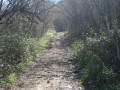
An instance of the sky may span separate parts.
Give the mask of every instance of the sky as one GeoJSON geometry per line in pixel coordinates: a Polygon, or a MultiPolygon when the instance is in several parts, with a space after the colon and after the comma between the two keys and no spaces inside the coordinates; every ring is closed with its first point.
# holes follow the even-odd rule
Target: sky
{"type": "MultiPolygon", "coordinates": [[[[50,0],[56,3],[57,3],[62,0],[50,0]]],[[[6,2],[6,0],[2,0],[5,2],[6,2]]]]}
{"type": "Polygon", "coordinates": [[[57,3],[62,0],[50,0],[56,3],[57,3]]]}

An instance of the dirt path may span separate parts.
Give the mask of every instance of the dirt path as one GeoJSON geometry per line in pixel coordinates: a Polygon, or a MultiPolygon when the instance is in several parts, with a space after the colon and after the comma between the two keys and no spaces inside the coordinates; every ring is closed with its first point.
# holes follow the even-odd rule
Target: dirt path
{"type": "Polygon", "coordinates": [[[11,90],[84,90],[83,86],[78,84],[78,80],[75,80],[74,77],[73,69],[74,67],[72,63],[69,59],[71,58],[73,54],[72,49],[68,44],[65,39],[65,35],[62,31],[61,33],[58,33],[50,40],[49,45],[50,43],[50,47],[42,52],[39,56],[37,56],[36,60],[32,62],[29,64],[27,69],[23,70],[23,72],[22,74],[15,83],[11,86],[11,90]]]}

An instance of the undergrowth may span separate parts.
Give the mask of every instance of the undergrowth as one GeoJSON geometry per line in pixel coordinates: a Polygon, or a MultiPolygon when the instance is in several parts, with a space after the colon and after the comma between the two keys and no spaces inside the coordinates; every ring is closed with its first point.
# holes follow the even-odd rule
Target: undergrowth
{"type": "Polygon", "coordinates": [[[53,37],[56,32],[54,31],[56,30],[48,30],[41,38],[29,37],[29,38],[26,36],[21,36],[21,33],[19,36],[18,31],[15,34],[11,33],[13,34],[8,33],[6,34],[1,36],[0,39],[1,43],[0,50],[0,73],[1,71],[0,76],[0,89],[8,89],[10,84],[14,82],[15,82],[15,78],[19,76],[21,74],[21,70],[27,67],[27,65],[30,61],[34,60],[37,54],[38,54],[48,46],[47,43],[50,39],[52,37],[53,37]]]}
{"type": "Polygon", "coordinates": [[[76,69],[81,72],[82,71],[84,71],[80,79],[80,83],[81,81],[85,87],[89,90],[120,90],[120,70],[118,69],[120,65],[120,63],[118,59],[115,47],[112,40],[107,38],[102,39],[102,41],[99,37],[99,39],[95,38],[87,38],[86,42],[82,41],[83,40],[75,41],[74,46],[74,52],[76,65],[76,69]]]}

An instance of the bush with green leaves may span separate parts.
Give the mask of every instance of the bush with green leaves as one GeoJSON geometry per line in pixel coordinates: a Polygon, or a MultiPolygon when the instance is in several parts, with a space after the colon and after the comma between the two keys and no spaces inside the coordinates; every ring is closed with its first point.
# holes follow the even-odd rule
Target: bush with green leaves
{"type": "Polygon", "coordinates": [[[49,30],[43,37],[39,38],[33,38],[26,25],[23,21],[19,20],[21,21],[16,21],[19,22],[14,24],[15,26],[8,28],[4,29],[4,30],[1,36],[0,37],[0,43],[1,41],[0,48],[0,88],[4,88],[8,90],[9,84],[12,82],[14,82],[14,78],[16,78],[21,72],[21,70],[25,68],[30,61],[34,60],[35,56],[39,53],[40,53],[41,50],[45,49],[46,46],[47,48],[47,43],[50,39],[55,33],[55,31],[53,30],[49,30]]]}
{"type": "Polygon", "coordinates": [[[106,90],[110,89],[114,89],[117,87],[115,86],[119,84],[119,79],[117,78],[117,74],[113,73],[113,71],[108,68],[104,63],[104,62],[101,61],[99,57],[94,55],[90,60],[90,63],[89,61],[88,66],[85,73],[81,79],[82,83],[83,81],[83,84],[87,86],[87,88],[97,90],[95,89],[100,89],[104,90],[108,89],[106,90]]]}
{"type": "Polygon", "coordinates": [[[20,59],[24,58],[24,53],[26,50],[25,51],[26,45],[25,41],[26,42],[25,38],[24,38],[17,34],[11,34],[7,35],[4,35],[0,37],[0,40],[2,44],[0,45],[1,51],[1,58],[3,63],[7,63],[12,65],[15,64],[19,63],[20,61],[18,60],[22,60],[20,59]]]}
{"type": "Polygon", "coordinates": [[[27,23],[25,25],[24,20],[22,17],[19,21],[15,21],[14,24],[8,27],[3,28],[2,33],[0,37],[0,88],[3,83],[4,85],[3,81],[10,82],[7,80],[9,80],[8,78],[11,73],[19,70],[22,68],[22,65],[19,64],[24,63],[26,63],[28,59],[28,57],[33,56],[34,52],[33,47],[34,47],[33,45],[35,44],[30,43],[30,34],[28,30],[27,23]]]}
{"type": "Polygon", "coordinates": [[[106,38],[104,39],[88,38],[86,42],[78,41],[75,42],[74,47],[75,53],[74,51],[76,66],[76,68],[81,71],[82,70],[84,69],[84,73],[81,78],[81,82],[89,89],[96,90],[115,90],[119,88],[120,74],[118,69],[119,67],[118,62],[119,64],[118,59],[115,47],[114,46],[114,42],[113,44],[112,40],[106,38]]]}

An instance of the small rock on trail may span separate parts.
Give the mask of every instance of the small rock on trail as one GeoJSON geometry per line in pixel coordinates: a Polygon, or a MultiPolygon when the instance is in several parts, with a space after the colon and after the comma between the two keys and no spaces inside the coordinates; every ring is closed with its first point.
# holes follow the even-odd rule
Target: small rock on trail
{"type": "Polygon", "coordinates": [[[64,33],[63,32],[59,32],[61,33],[57,33],[50,41],[49,44],[49,48],[48,48],[41,53],[40,54],[40,55],[36,57],[36,60],[32,61],[34,62],[29,63],[28,68],[25,69],[20,76],[16,81],[16,82],[11,85],[11,89],[9,90],[84,90],[84,87],[80,84],[79,84],[77,79],[74,79],[74,75],[75,76],[73,72],[74,66],[70,60],[70,59],[73,55],[73,50],[69,45],[66,38],[64,33]]]}

